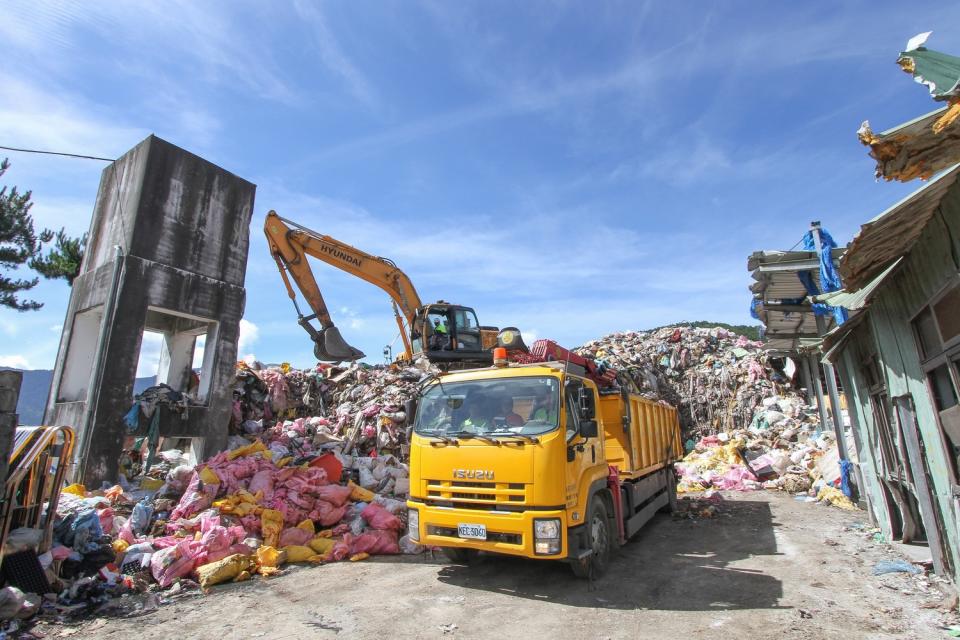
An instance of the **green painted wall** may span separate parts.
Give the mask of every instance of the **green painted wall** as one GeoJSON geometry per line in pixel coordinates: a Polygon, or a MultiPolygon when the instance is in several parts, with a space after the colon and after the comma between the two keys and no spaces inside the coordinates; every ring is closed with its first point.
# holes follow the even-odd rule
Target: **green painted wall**
{"type": "MultiPolygon", "coordinates": [[[[910,321],[960,270],[957,260],[960,252],[960,183],[956,183],[945,195],[938,210],[928,224],[898,272],[881,285],[866,313],[866,322],[854,329],[835,360],[840,364],[848,397],[848,407],[854,413],[864,451],[859,453],[866,486],[865,491],[873,513],[884,533],[889,534],[891,528],[877,473],[883,466],[866,384],[860,373],[860,354],[865,340],[872,340],[881,362],[890,399],[910,393],[915,406],[917,421],[933,483],[932,489],[943,519],[941,534],[952,560],[955,580],[960,578],[960,532],[960,503],[952,496],[952,472],[925,379],[910,321]]],[[[923,513],[924,526],[929,529],[934,521],[931,514],[923,513]]]]}

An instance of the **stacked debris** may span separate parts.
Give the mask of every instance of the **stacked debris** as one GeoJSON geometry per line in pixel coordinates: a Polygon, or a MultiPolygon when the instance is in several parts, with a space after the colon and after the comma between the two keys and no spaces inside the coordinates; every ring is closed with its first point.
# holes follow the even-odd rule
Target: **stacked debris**
{"type": "Polygon", "coordinates": [[[669,327],[650,332],[625,332],[612,334],[585,344],[576,351],[625,374],[640,394],[652,399],[665,401],[678,408],[683,436],[694,438],[719,432],[748,427],[753,417],[755,409],[763,399],[782,391],[785,379],[769,374],[765,366],[766,360],[761,344],[721,328],[669,327]]]}

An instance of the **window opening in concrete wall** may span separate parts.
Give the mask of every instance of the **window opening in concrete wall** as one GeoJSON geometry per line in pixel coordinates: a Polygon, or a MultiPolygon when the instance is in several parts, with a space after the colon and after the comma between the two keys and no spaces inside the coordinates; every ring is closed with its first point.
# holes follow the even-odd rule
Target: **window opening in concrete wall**
{"type": "Polygon", "coordinates": [[[102,305],[75,314],[70,336],[67,355],[56,402],[85,402],[92,376],[103,311],[102,305]]]}
{"type": "Polygon", "coordinates": [[[148,387],[153,386],[157,383],[157,375],[160,358],[160,353],[163,343],[163,335],[159,332],[146,330],[142,333],[139,357],[132,391],[134,395],[138,394],[148,387]]]}
{"type": "MultiPolygon", "coordinates": [[[[214,363],[216,356],[215,349],[205,349],[207,344],[215,345],[219,323],[208,319],[151,307],[148,311],[144,329],[145,335],[156,334],[160,336],[156,359],[151,359],[155,365],[156,379],[155,384],[166,384],[176,390],[189,395],[195,404],[204,404],[209,396],[214,363]]],[[[141,364],[145,363],[142,346],[141,351],[141,364]]]]}

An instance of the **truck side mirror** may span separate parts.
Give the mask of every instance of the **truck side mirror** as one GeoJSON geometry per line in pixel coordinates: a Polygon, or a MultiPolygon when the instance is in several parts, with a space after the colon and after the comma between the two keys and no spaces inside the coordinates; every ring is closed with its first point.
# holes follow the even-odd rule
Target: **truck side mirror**
{"type": "Polygon", "coordinates": [[[596,420],[592,419],[585,420],[581,420],[580,423],[579,433],[584,438],[594,438],[598,436],[598,424],[596,420]]]}
{"type": "Polygon", "coordinates": [[[596,409],[595,404],[595,396],[592,390],[586,387],[579,388],[578,401],[580,412],[580,418],[583,420],[591,420],[595,418],[596,409]]]}

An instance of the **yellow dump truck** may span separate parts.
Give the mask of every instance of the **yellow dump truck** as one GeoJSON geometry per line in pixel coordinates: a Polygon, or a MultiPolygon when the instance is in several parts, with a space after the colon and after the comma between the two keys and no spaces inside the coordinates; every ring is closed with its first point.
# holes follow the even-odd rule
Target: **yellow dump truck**
{"type": "Polygon", "coordinates": [[[416,405],[411,438],[409,535],[421,544],[440,547],[455,561],[468,563],[481,551],[539,559],[566,560],[580,578],[603,573],[613,549],[624,543],[659,510],[670,510],[676,503],[676,481],[672,464],[683,455],[676,409],[643,398],[597,377],[593,365],[589,370],[568,360],[523,364],[507,363],[500,353],[493,367],[439,375],[426,385],[416,405]]]}

